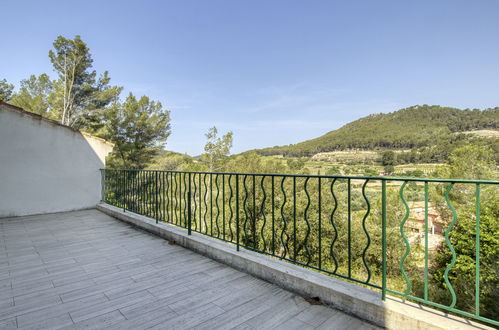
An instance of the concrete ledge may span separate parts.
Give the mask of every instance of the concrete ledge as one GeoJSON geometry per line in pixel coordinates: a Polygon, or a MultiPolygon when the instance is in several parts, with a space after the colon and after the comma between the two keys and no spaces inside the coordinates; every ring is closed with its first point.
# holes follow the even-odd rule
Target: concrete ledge
{"type": "Polygon", "coordinates": [[[391,329],[492,329],[492,328],[410,302],[390,297],[384,303],[379,292],[350,283],[261,254],[243,249],[236,251],[235,246],[197,233],[187,235],[187,230],[171,225],[163,223],[156,224],[154,220],[131,212],[125,212],[121,209],[107,204],[102,203],[97,205],[97,209],[111,216],[140,228],[189,249],[242,271],[275,284],[285,289],[303,296],[319,297],[324,303],[377,325],[391,329]]]}

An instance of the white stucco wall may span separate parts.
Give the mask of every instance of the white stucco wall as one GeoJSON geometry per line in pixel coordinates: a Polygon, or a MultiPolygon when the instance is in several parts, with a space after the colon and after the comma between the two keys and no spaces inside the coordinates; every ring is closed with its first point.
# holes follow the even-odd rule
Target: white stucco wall
{"type": "Polygon", "coordinates": [[[75,131],[69,128],[33,115],[22,112],[4,104],[0,104],[0,217],[16,216],[65,211],[94,207],[99,201],[101,197],[101,178],[99,169],[104,167],[106,155],[112,151],[112,144],[108,143],[103,140],[75,131]]]}

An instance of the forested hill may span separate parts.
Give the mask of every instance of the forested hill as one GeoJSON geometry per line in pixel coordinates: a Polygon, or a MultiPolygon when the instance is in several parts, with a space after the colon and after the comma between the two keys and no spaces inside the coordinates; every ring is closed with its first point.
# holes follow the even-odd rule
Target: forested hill
{"type": "Polygon", "coordinates": [[[429,146],[436,144],[441,139],[448,139],[456,133],[461,132],[484,129],[499,130],[499,107],[483,110],[462,110],[455,108],[437,106],[417,105],[386,114],[375,114],[367,116],[347,124],[320,137],[292,145],[280,146],[256,150],[263,155],[310,156],[319,152],[353,149],[362,149],[366,150],[379,149],[411,149],[416,147],[429,146]]]}

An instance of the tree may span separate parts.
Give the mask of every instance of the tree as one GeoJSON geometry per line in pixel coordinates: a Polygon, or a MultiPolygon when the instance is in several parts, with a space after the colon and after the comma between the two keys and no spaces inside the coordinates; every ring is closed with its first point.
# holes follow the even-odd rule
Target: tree
{"type": "Polygon", "coordinates": [[[60,100],[62,107],[60,117],[61,123],[67,125],[73,125],[85,105],[85,99],[91,94],[90,90],[90,86],[94,83],[96,74],[95,71],[89,72],[93,61],[89,49],[77,34],[73,40],[60,36],[53,42],[54,50],[49,50],[49,57],[53,65],[54,69],[58,74],[59,80],[56,87],[60,94],[60,100]]]}
{"type": "Polygon", "coordinates": [[[241,154],[230,157],[224,169],[231,172],[259,173],[288,173],[285,163],[279,160],[271,159],[265,159],[254,151],[249,151],[241,154]]]}
{"type": "Polygon", "coordinates": [[[110,79],[108,71],[105,71],[98,79],[93,87],[92,95],[89,99],[86,107],[80,119],[80,126],[87,131],[98,135],[100,131],[105,125],[108,108],[109,105],[118,102],[123,87],[110,85],[110,79]]]}
{"type": "Polygon", "coordinates": [[[496,166],[496,164],[493,150],[487,146],[469,145],[457,148],[452,151],[448,159],[448,172],[447,176],[450,178],[483,179],[494,179],[494,173],[496,166]]]}
{"type": "MultiPolygon", "coordinates": [[[[475,297],[474,285],[476,277],[475,267],[476,253],[476,243],[475,238],[477,226],[476,220],[476,187],[470,184],[466,185],[456,184],[455,188],[451,190],[449,196],[456,209],[457,218],[455,224],[449,234],[449,239],[456,253],[456,258],[454,266],[448,270],[448,278],[458,298],[456,308],[475,314],[475,297]]],[[[480,210],[480,315],[496,320],[499,316],[497,277],[499,271],[499,251],[498,247],[499,241],[497,233],[499,232],[499,201],[496,187],[492,185],[481,185],[480,210]]],[[[468,179],[494,179],[494,173],[496,166],[493,150],[486,146],[469,145],[456,148],[451,152],[447,162],[448,166],[436,175],[442,177],[468,179]]],[[[436,284],[435,295],[440,303],[448,305],[451,301],[451,296],[444,278],[446,268],[452,261],[452,254],[447,244],[443,242],[438,248],[433,266],[434,280],[436,284]]]]}
{"type": "Polygon", "coordinates": [[[63,124],[78,128],[90,127],[92,131],[99,128],[98,122],[102,117],[101,110],[117,99],[122,89],[121,87],[113,86],[109,86],[110,79],[107,70],[96,80],[96,71],[91,71],[93,60],[91,56],[90,51],[85,42],[77,35],[74,39],[70,39],[60,36],[53,42],[54,50],[49,50],[49,56],[54,68],[58,75],[58,79],[54,86],[55,90],[51,97],[51,101],[53,104],[53,115],[63,124]]]}
{"type": "Polygon", "coordinates": [[[170,171],[179,170],[184,167],[190,167],[193,163],[193,158],[186,154],[182,154],[170,151],[164,150],[158,153],[158,154],[147,168],[153,170],[165,170],[170,171]]]}
{"type": "Polygon", "coordinates": [[[218,137],[218,131],[216,127],[211,127],[206,135],[207,139],[207,142],[204,148],[205,152],[203,156],[203,160],[207,163],[210,172],[219,171],[223,168],[224,161],[230,153],[230,149],[232,148],[233,136],[233,132],[230,131],[221,137],[218,137]]]}
{"type": "MultiPolygon", "coordinates": [[[[499,271],[499,248],[499,239],[497,234],[499,230],[499,201],[496,196],[483,207],[480,222],[480,315],[486,317],[497,320],[499,316],[499,306],[497,302],[499,298],[499,291],[497,285],[497,275],[499,271]]],[[[456,307],[471,313],[475,313],[475,298],[474,285],[476,276],[475,269],[476,252],[474,239],[476,226],[474,214],[467,209],[458,220],[450,235],[450,241],[454,248],[457,256],[455,264],[450,270],[449,279],[458,298],[456,307]]],[[[451,300],[444,278],[444,271],[451,262],[452,256],[446,244],[440,244],[434,266],[434,278],[437,283],[438,296],[443,304],[449,304],[451,300]]]]}
{"type": "Polygon", "coordinates": [[[11,96],[13,92],[14,87],[12,84],[8,84],[6,79],[2,79],[1,81],[0,79],[0,101],[9,101],[11,96]]]}
{"type": "Polygon", "coordinates": [[[48,112],[50,107],[49,100],[49,96],[53,89],[53,83],[47,74],[42,74],[39,76],[31,75],[30,78],[21,81],[20,85],[21,85],[19,92],[14,94],[11,100],[11,103],[24,109],[25,110],[42,115],[44,115],[48,112]]]}
{"type": "Polygon", "coordinates": [[[394,151],[389,150],[382,153],[382,165],[387,166],[392,165],[390,166],[394,166],[397,165],[396,160],[396,155],[394,151]]]}
{"type": "Polygon", "coordinates": [[[287,165],[291,170],[298,171],[302,169],[305,165],[306,161],[303,159],[288,159],[287,161],[287,165]]]}
{"type": "Polygon", "coordinates": [[[106,111],[105,124],[101,130],[100,136],[107,139],[115,144],[115,149],[109,163],[110,167],[133,168],[141,169],[147,166],[151,160],[163,146],[171,132],[170,125],[170,112],[167,110],[163,110],[161,103],[150,100],[147,96],[143,96],[138,100],[131,92],[124,103],[117,102],[106,111]]]}

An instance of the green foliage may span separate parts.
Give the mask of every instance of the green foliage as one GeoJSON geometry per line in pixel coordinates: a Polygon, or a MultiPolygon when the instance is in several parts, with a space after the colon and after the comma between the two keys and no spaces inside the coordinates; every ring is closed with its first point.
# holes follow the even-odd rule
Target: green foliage
{"type": "Polygon", "coordinates": [[[448,178],[455,178],[480,179],[493,179],[496,166],[494,157],[494,153],[492,149],[488,147],[470,146],[455,148],[450,155],[448,161],[448,178]]]}
{"type": "Polygon", "coordinates": [[[163,110],[161,103],[150,100],[147,96],[142,96],[138,101],[134,95],[130,93],[124,103],[116,102],[106,113],[106,120],[105,125],[102,129],[100,135],[115,144],[115,148],[111,157],[109,164],[111,167],[132,168],[142,169],[146,167],[162,148],[165,141],[170,134],[170,112],[167,110],[163,110]]]}
{"type": "Polygon", "coordinates": [[[451,136],[437,140],[434,145],[412,149],[410,153],[400,153],[396,156],[399,163],[441,163],[446,162],[452,151],[457,148],[472,145],[482,147],[487,147],[492,148],[495,152],[495,159],[497,164],[499,164],[499,139],[495,138],[488,138],[478,137],[467,134],[453,134],[451,136]]]}
{"type": "Polygon", "coordinates": [[[56,108],[62,124],[73,126],[80,116],[85,106],[86,101],[92,94],[91,88],[94,83],[96,75],[96,71],[90,71],[93,60],[86,43],[81,40],[80,36],[77,36],[73,39],[68,39],[60,35],[53,43],[54,50],[49,50],[49,57],[56,73],[58,74],[58,81],[55,86],[57,95],[56,102],[56,108]]]}
{"type": "Polygon", "coordinates": [[[50,108],[49,98],[54,88],[54,84],[46,73],[39,76],[31,75],[30,78],[21,81],[19,92],[15,93],[10,101],[11,104],[18,106],[28,111],[42,115],[46,115],[50,108]]]}
{"type": "Polygon", "coordinates": [[[222,136],[223,137],[218,137],[218,131],[216,127],[211,127],[206,135],[207,140],[206,144],[204,148],[205,152],[202,156],[203,161],[207,164],[210,172],[214,172],[223,171],[224,163],[225,160],[228,156],[232,147],[233,137],[233,133],[229,132],[222,136]]]}
{"type": "Polygon", "coordinates": [[[98,129],[104,116],[101,112],[105,110],[106,106],[117,100],[123,88],[109,85],[110,80],[107,70],[98,78],[95,70],[91,71],[93,60],[90,51],[85,42],[77,35],[73,40],[60,36],[53,42],[54,50],[49,50],[49,57],[55,70],[58,75],[58,79],[54,85],[54,90],[50,97],[51,109],[50,117],[60,120],[62,124],[94,131],[98,129]]]}
{"type": "Polygon", "coordinates": [[[328,175],[341,175],[341,166],[337,165],[332,165],[326,172],[325,174],[328,175]]]}
{"type": "Polygon", "coordinates": [[[8,84],[6,79],[2,79],[1,81],[0,79],[0,101],[9,101],[14,89],[14,87],[12,84],[8,84]]]}
{"type": "Polygon", "coordinates": [[[292,170],[298,171],[302,169],[305,165],[305,159],[288,159],[287,162],[288,167],[292,170]]]}
{"type": "Polygon", "coordinates": [[[369,167],[366,167],[363,172],[364,175],[367,176],[377,176],[378,174],[379,173],[375,170],[369,167]]]}
{"type": "Polygon", "coordinates": [[[394,173],[395,169],[396,168],[392,165],[387,165],[385,166],[384,167],[384,172],[388,175],[390,175],[394,173]]]}
{"type": "Polygon", "coordinates": [[[78,124],[79,124],[81,128],[91,133],[97,134],[104,126],[108,117],[107,111],[109,106],[119,101],[119,97],[123,88],[119,86],[110,85],[111,78],[109,76],[108,71],[104,71],[99,77],[93,87],[92,91],[92,95],[88,102],[81,119],[78,124]]]}
{"type": "Polygon", "coordinates": [[[382,165],[386,166],[390,165],[393,166],[397,165],[396,156],[396,155],[393,151],[389,150],[388,151],[384,151],[382,154],[382,165]]]}
{"type": "Polygon", "coordinates": [[[413,171],[408,171],[404,173],[406,175],[404,176],[416,178],[421,178],[425,176],[424,172],[420,170],[415,170],[413,171]]]}
{"type": "Polygon", "coordinates": [[[280,161],[271,159],[265,159],[253,151],[251,152],[246,152],[232,157],[228,160],[226,168],[228,172],[245,173],[286,173],[288,170],[287,166],[280,161]]]}
{"type": "Polygon", "coordinates": [[[185,154],[182,154],[170,151],[161,150],[156,157],[155,157],[147,168],[151,170],[179,170],[185,168],[193,163],[193,158],[185,154]]]}
{"type": "Polygon", "coordinates": [[[394,167],[397,163],[396,159],[396,155],[393,151],[389,150],[388,151],[384,151],[382,154],[382,165],[384,165],[384,172],[389,175],[393,174],[395,170],[395,167],[394,167]]]}
{"type": "Polygon", "coordinates": [[[461,110],[454,108],[436,106],[422,105],[407,108],[387,114],[373,114],[350,123],[337,130],[332,131],[320,137],[293,145],[269,148],[258,150],[261,155],[278,155],[300,157],[313,155],[320,152],[326,152],[338,150],[359,149],[365,150],[380,149],[410,149],[436,145],[438,141],[452,139],[455,132],[482,129],[499,129],[499,107],[483,110],[461,110]]]}
{"type": "MultiPolygon", "coordinates": [[[[499,273],[499,235],[499,201],[496,196],[494,201],[490,202],[488,206],[483,208],[480,220],[480,264],[481,268],[480,275],[480,315],[495,320],[499,319],[499,306],[497,302],[499,298],[499,288],[497,282],[497,277],[499,273]]],[[[456,308],[475,313],[475,281],[476,277],[475,266],[476,249],[475,240],[476,224],[474,216],[468,208],[461,211],[457,222],[450,236],[450,241],[456,251],[457,257],[456,262],[449,272],[449,279],[458,297],[456,308]]],[[[439,248],[434,266],[434,279],[437,283],[436,292],[444,304],[450,302],[450,297],[443,277],[444,271],[451,261],[452,256],[446,244],[442,244],[439,248]]]]}

